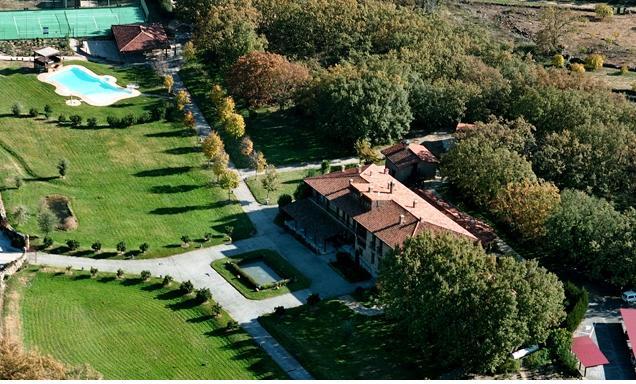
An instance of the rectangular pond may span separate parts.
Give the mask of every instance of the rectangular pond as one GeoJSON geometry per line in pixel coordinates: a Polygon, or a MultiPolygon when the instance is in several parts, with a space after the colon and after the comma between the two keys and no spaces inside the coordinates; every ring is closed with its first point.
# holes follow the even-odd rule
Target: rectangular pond
{"type": "Polygon", "coordinates": [[[248,275],[257,283],[262,286],[263,285],[270,284],[278,281],[283,280],[264,260],[253,260],[244,262],[239,265],[241,269],[244,273],[248,275]]]}

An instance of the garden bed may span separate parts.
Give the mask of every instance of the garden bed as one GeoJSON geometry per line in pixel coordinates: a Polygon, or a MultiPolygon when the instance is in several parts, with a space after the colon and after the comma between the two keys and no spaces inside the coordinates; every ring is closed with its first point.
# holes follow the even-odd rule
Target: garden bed
{"type": "Polygon", "coordinates": [[[77,229],[78,225],[78,221],[73,212],[68,198],[61,195],[51,195],[45,197],[45,204],[53,214],[57,217],[58,221],[57,229],[68,231],[77,229]]]}
{"type": "Polygon", "coordinates": [[[269,250],[258,250],[214,261],[210,266],[238,290],[242,295],[249,299],[256,300],[263,299],[310,287],[310,281],[276,252],[269,250]]]}

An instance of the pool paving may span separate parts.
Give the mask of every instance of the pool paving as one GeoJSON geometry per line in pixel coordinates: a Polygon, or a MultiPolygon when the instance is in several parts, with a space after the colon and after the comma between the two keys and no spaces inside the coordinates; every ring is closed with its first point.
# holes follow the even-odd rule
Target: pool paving
{"type": "Polygon", "coordinates": [[[251,260],[239,264],[239,266],[243,272],[250,276],[257,284],[261,286],[277,282],[283,280],[264,260],[251,260]]]}

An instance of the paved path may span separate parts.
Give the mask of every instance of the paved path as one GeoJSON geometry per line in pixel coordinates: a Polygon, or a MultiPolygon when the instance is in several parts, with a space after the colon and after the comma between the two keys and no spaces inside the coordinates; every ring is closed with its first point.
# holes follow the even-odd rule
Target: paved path
{"type": "MultiPolygon", "coordinates": [[[[190,280],[196,288],[209,288],[215,299],[293,379],[312,379],[311,375],[258,323],[257,317],[272,312],[276,306],[283,306],[288,308],[302,305],[310,294],[317,293],[323,298],[343,296],[354,290],[356,286],[347,282],[328,265],[328,256],[317,256],[279,227],[273,223],[278,208],[258,204],[243,180],[247,173],[241,173],[242,177],[238,187],[233,191],[241,206],[252,222],[257,231],[256,236],[230,244],[195,250],[179,255],[158,259],[134,260],[121,260],[93,259],[41,253],[29,256],[31,262],[53,266],[89,269],[95,266],[99,271],[114,272],[120,269],[130,273],[138,273],[146,269],[156,276],[164,276],[168,274],[180,281],[190,280]],[[261,248],[274,249],[312,281],[310,288],[263,300],[249,300],[244,297],[210,266],[211,261],[261,248]]],[[[197,105],[192,102],[185,107],[193,113],[196,123],[197,134],[201,137],[205,137],[211,129],[197,105]]],[[[175,91],[187,90],[178,75],[178,67],[174,67],[169,70],[173,74],[175,91]]],[[[281,171],[319,167],[320,164],[304,164],[298,166],[284,167],[281,171]]],[[[342,159],[340,163],[349,164],[355,159],[342,159]]]]}

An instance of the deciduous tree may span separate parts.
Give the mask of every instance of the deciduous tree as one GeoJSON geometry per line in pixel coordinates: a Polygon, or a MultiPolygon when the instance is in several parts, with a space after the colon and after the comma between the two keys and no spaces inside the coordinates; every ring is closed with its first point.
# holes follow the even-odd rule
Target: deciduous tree
{"type": "Polygon", "coordinates": [[[196,19],[194,41],[199,50],[216,64],[221,67],[225,67],[234,63],[239,57],[256,50],[262,50],[267,46],[266,38],[257,34],[256,30],[260,14],[257,9],[253,7],[250,0],[222,0],[214,2],[211,6],[194,11],[202,15],[196,19]]]}
{"type": "Polygon", "coordinates": [[[184,45],[182,49],[183,58],[184,58],[186,62],[193,62],[196,58],[196,50],[194,45],[192,41],[187,41],[184,45]]]}
{"type": "Polygon", "coordinates": [[[189,102],[190,104],[190,98],[188,94],[185,90],[181,90],[177,93],[176,98],[176,106],[178,110],[183,111],[185,107],[189,102]]]}
{"type": "Polygon", "coordinates": [[[204,140],[202,144],[202,149],[204,156],[209,160],[207,161],[212,162],[220,153],[225,152],[224,144],[219,134],[215,131],[211,131],[208,135],[204,140]]]}
{"type": "Polygon", "coordinates": [[[228,191],[228,200],[232,199],[231,198],[231,194],[232,190],[238,187],[240,182],[240,177],[236,171],[230,169],[226,169],[226,171],[220,176],[219,183],[220,187],[228,191]]]}
{"type": "Polygon", "coordinates": [[[538,266],[536,261],[519,262],[508,256],[500,257],[488,256],[479,245],[474,245],[469,239],[446,233],[424,232],[414,238],[408,239],[402,247],[384,259],[379,277],[380,297],[387,315],[403,328],[414,343],[421,346],[423,357],[434,353],[436,361],[442,368],[461,366],[471,371],[493,372],[507,360],[512,352],[524,345],[544,342],[551,328],[558,326],[564,317],[563,304],[564,297],[563,288],[557,277],[538,266]],[[466,349],[467,343],[473,347],[466,349]]]}
{"type": "Polygon", "coordinates": [[[537,46],[546,53],[556,52],[563,47],[563,42],[567,40],[569,35],[572,31],[577,19],[570,11],[562,7],[552,6],[542,7],[540,14],[540,28],[536,36],[537,46]]]}
{"type": "Polygon", "coordinates": [[[174,85],[174,80],[172,75],[168,74],[164,76],[163,81],[164,86],[167,90],[170,95],[172,93],[172,89],[174,85]]]}
{"type": "Polygon", "coordinates": [[[245,135],[245,129],[246,125],[243,116],[237,113],[232,113],[223,120],[223,127],[226,133],[231,136],[235,138],[239,138],[245,135]]]}
{"type": "Polygon", "coordinates": [[[250,159],[251,165],[252,167],[255,171],[256,178],[257,178],[259,173],[264,171],[267,166],[267,161],[262,151],[254,151],[250,159]]]}
{"type": "Polygon", "coordinates": [[[280,179],[275,167],[272,165],[268,165],[265,171],[265,175],[261,181],[263,189],[266,191],[266,199],[269,203],[269,196],[271,192],[275,192],[280,186],[280,179]]]}
{"type": "Polygon", "coordinates": [[[354,68],[337,66],[324,75],[315,87],[312,100],[310,104],[319,128],[332,137],[350,148],[358,139],[366,138],[373,144],[393,142],[402,138],[404,134],[408,132],[413,117],[409,106],[408,93],[401,78],[381,72],[360,71],[354,68]]]}
{"type": "Polygon", "coordinates": [[[273,53],[255,51],[243,56],[231,67],[227,80],[229,89],[232,94],[247,101],[250,106],[258,107],[276,104],[282,107],[295,97],[299,90],[308,84],[310,77],[309,70],[301,64],[289,62],[284,56],[273,53]]]}
{"type": "Polygon", "coordinates": [[[536,177],[532,170],[531,164],[520,155],[506,148],[495,148],[474,138],[470,138],[461,141],[442,157],[440,171],[443,177],[446,177],[449,183],[466,197],[482,207],[486,207],[496,196],[503,187],[513,182],[521,182],[525,180],[534,181],[536,177]]]}
{"type": "Polygon", "coordinates": [[[246,157],[248,157],[254,152],[254,148],[253,143],[250,137],[249,136],[245,136],[241,139],[240,148],[241,154],[246,157]]]}
{"type": "Polygon", "coordinates": [[[212,161],[211,168],[217,179],[217,182],[219,182],[222,175],[226,173],[228,167],[229,159],[229,155],[223,150],[215,155],[211,160],[212,161]]]}
{"type": "Polygon", "coordinates": [[[541,238],[545,235],[545,224],[548,218],[558,206],[560,201],[559,189],[551,183],[542,181],[534,182],[526,180],[521,182],[514,182],[509,184],[499,191],[495,199],[492,204],[493,210],[503,222],[510,225],[515,232],[524,240],[537,240],[541,238]]]}

